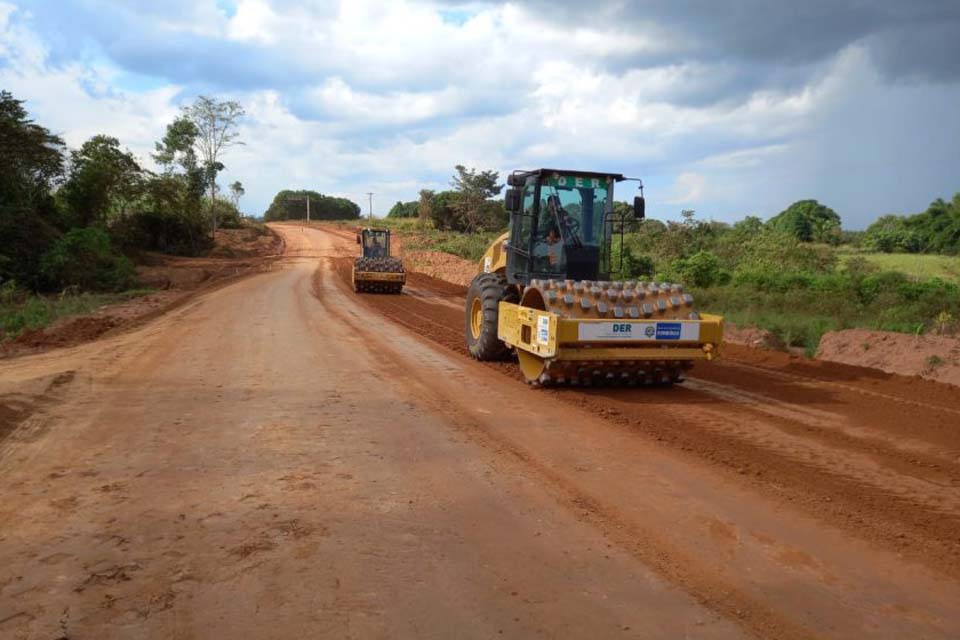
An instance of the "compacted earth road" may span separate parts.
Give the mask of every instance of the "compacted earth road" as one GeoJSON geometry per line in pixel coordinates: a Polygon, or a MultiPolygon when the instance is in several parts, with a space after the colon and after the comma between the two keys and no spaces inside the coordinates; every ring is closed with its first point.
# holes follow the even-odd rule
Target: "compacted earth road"
{"type": "Polygon", "coordinates": [[[278,224],[287,252],[273,269],[204,295],[139,329],[72,348],[0,362],[0,638],[529,638],[960,638],[960,396],[954,389],[927,382],[731,347],[720,362],[695,368],[686,384],[668,389],[535,390],[521,383],[513,365],[478,364],[463,355],[463,289],[413,273],[403,296],[355,295],[347,282],[354,243],[333,231],[278,224]]]}

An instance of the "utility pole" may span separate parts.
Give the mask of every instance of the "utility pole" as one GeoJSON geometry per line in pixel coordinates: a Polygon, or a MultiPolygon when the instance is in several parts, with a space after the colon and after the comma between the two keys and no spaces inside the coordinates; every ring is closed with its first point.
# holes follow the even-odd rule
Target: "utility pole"
{"type": "Polygon", "coordinates": [[[373,216],[372,213],[372,201],[374,193],[372,192],[366,192],[369,197],[369,203],[368,216],[371,220],[373,216]]]}
{"type": "MultiPolygon", "coordinates": [[[[311,199],[309,195],[305,196],[306,202],[306,222],[309,223],[310,221],[310,203],[311,199]]],[[[302,198],[287,198],[287,202],[299,202],[302,198]]]]}

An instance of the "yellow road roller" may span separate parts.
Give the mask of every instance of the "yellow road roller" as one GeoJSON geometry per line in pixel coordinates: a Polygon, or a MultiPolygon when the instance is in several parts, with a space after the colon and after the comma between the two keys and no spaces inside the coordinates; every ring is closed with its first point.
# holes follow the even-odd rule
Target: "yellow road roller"
{"type": "MultiPolygon", "coordinates": [[[[569,170],[541,169],[510,173],[504,203],[510,215],[510,230],[495,240],[483,257],[467,293],[465,308],[465,339],[471,355],[482,361],[518,358],[523,377],[532,385],[658,384],[667,385],[683,381],[683,373],[697,361],[717,358],[723,334],[723,318],[695,311],[693,298],[680,284],[633,280],[611,280],[612,247],[615,234],[623,235],[623,223],[613,212],[614,184],[632,179],[623,175],[569,170]]],[[[634,199],[633,214],[640,221],[646,216],[642,182],[634,199]]]]}
{"type": "Polygon", "coordinates": [[[362,228],[357,231],[356,239],[361,248],[361,255],[355,259],[352,272],[352,281],[355,292],[382,293],[400,294],[406,279],[406,275],[401,258],[391,256],[390,245],[390,229],[362,228]]]}

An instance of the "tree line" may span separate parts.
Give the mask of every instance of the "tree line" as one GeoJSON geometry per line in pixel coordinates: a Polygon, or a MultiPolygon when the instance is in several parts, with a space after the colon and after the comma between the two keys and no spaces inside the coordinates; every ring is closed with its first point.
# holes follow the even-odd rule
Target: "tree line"
{"type": "Polygon", "coordinates": [[[226,148],[239,143],[236,126],[244,111],[238,103],[201,96],[166,127],[164,138],[156,143],[154,158],[162,169],[159,173],[146,169],[115,137],[98,133],[76,149],[69,149],[63,139],[30,118],[23,102],[4,90],[0,94],[0,226],[0,285],[37,291],[58,290],[72,285],[91,290],[118,290],[132,285],[136,279],[129,256],[143,249],[181,255],[200,255],[212,246],[210,235],[219,226],[240,225],[239,200],[245,191],[239,181],[229,186],[230,198],[220,196],[216,178],[224,168],[221,158],[226,148]]]}
{"type": "Polygon", "coordinates": [[[301,220],[306,219],[308,205],[310,220],[336,220],[359,219],[361,211],[360,207],[355,203],[347,199],[339,197],[327,196],[311,190],[282,190],[276,194],[264,215],[264,221],[301,220]]]}
{"type": "Polygon", "coordinates": [[[883,216],[870,225],[864,233],[863,244],[873,250],[888,253],[902,252],[907,253],[934,253],[955,255],[960,254],[960,193],[956,193],[950,202],[939,198],[932,202],[925,211],[912,215],[901,216],[892,214],[883,216]]]}

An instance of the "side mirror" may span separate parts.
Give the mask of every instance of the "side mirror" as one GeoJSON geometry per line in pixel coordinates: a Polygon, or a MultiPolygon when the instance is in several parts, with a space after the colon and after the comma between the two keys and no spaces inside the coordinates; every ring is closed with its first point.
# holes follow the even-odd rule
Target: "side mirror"
{"type": "Polygon", "coordinates": [[[636,219],[641,220],[645,218],[645,198],[642,196],[636,196],[634,199],[633,210],[634,208],[634,215],[636,219]]]}
{"type": "Polygon", "coordinates": [[[526,176],[522,176],[515,173],[510,173],[507,178],[507,182],[508,186],[513,187],[523,187],[526,182],[526,176]]]}
{"type": "Polygon", "coordinates": [[[521,202],[521,191],[517,188],[509,188],[505,194],[504,205],[506,210],[510,212],[516,212],[520,210],[521,202]]]}

